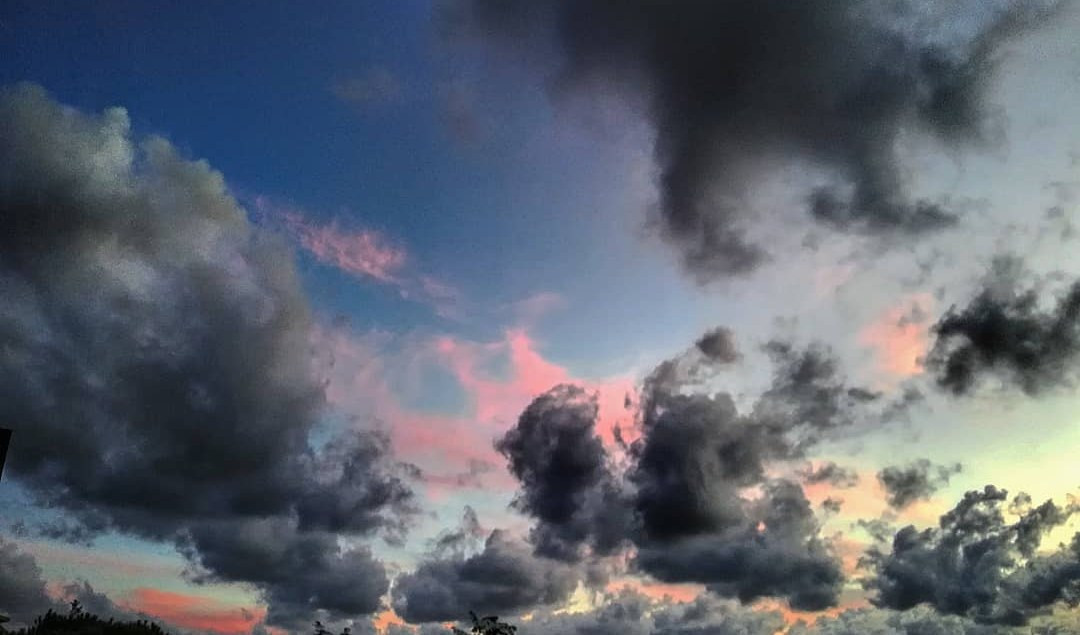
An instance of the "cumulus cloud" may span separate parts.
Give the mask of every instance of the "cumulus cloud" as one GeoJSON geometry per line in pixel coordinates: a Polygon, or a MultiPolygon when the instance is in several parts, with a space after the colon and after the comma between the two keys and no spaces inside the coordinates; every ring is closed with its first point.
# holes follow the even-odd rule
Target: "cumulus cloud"
{"type": "Polygon", "coordinates": [[[32,555],[21,550],[17,544],[0,537],[0,614],[6,615],[16,622],[30,623],[33,617],[54,606],[54,601],[48,596],[41,570],[32,555]]]}
{"type": "Polygon", "coordinates": [[[953,307],[940,318],[933,328],[936,340],[928,358],[928,365],[936,374],[938,385],[956,395],[965,395],[974,391],[984,377],[992,376],[1031,395],[1056,387],[1072,385],[1080,358],[1080,282],[1072,282],[1049,307],[1036,288],[1020,289],[1021,262],[1010,258],[995,259],[981,289],[968,305],[962,308],[953,307]]]}
{"type": "Polygon", "coordinates": [[[299,531],[291,519],[267,518],[240,521],[204,522],[190,528],[182,542],[181,549],[198,568],[190,574],[194,581],[238,581],[250,583],[263,590],[268,607],[267,623],[300,629],[309,623],[318,610],[325,611],[331,619],[341,619],[374,613],[382,607],[382,597],[389,585],[384,568],[365,547],[342,549],[336,534],[325,531],[299,531]]]}
{"type": "Polygon", "coordinates": [[[983,490],[968,491],[955,507],[941,517],[938,527],[921,530],[909,525],[897,531],[888,548],[871,547],[864,561],[874,575],[865,583],[876,595],[871,599],[877,606],[900,610],[926,605],[943,614],[966,617],[978,623],[1019,626],[1058,603],[1076,606],[1080,596],[1080,535],[1075,536],[1070,544],[1050,553],[1039,553],[1040,543],[1050,530],[1061,525],[1077,510],[1074,504],[1062,507],[1049,500],[1036,507],[1030,506],[1030,497],[1019,495],[1013,499],[1012,510],[1020,515],[1015,522],[1007,523],[1002,508],[1008,499],[1008,492],[988,484],[983,490]]]}
{"type": "MultiPolygon", "coordinates": [[[[700,391],[700,382],[734,359],[732,346],[698,345],[658,365],[645,380],[637,415],[640,438],[622,447],[626,455],[616,462],[598,438],[596,400],[579,388],[560,385],[532,402],[509,432],[496,443],[522,487],[514,504],[535,521],[530,536],[535,553],[572,562],[619,553],[622,546],[632,546],[631,568],[666,583],[701,583],[716,595],[748,601],[763,597],[781,598],[797,609],[815,610],[835,604],[844,577],[829,541],[823,538],[812,508],[799,484],[769,476],[772,464],[796,459],[826,435],[852,424],[879,396],[847,384],[829,350],[819,345],[802,348],[775,341],[765,347],[775,367],[771,384],[746,412],[740,412],[731,394],[700,391]]],[[[730,333],[715,329],[700,340],[721,337],[730,344],[730,333]]]]}
{"type": "MultiPolygon", "coordinates": [[[[308,441],[324,405],[323,385],[313,360],[309,309],[287,248],[253,226],[227,190],[222,176],[204,162],[184,160],[163,138],[135,139],[125,110],[115,107],[93,117],[55,103],[41,88],[22,84],[0,93],[0,280],[4,290],[0,326],[5,345],[0,353],[1,417],[17,424],[18,445],[6,468],[43,505],[60,508],[93,530],[109,528],[196,546],[190,556],[221,578],[254,582],[271,602],[292,603],[292,581],[237,575],[213,556],[213,536],[238,540],[266,522],[274,528],[297,525],[281,550],[294,543],[314,562],[335,561],[339,549],[320,532],[335,530],[365,536],[377,531],[399,532],[411,508],[411,494],[384,438],[368,432],[346,432],[318,451],[308,441]]],[[[385,579],[380,563],[356,555],[337,574],[365,590],[385,579]]],[[[310,596],[335,608],[329,593],[310,596]]],[[[350,608],[372,610],[372,603],[353,602],[350,608]]]]}
{"type": "Polygon", "coordinates": [[[954,225],[956,212],[910,192],[898,148],[899,139],[918,134],[950,150],[996,143],[1001,132],[986,95],[1006,43],[1044,23],[1059,3],[1007,1],[990,3],[971,1],[941,5],[904,0],[885,5],[867,0],[853,2],[762,0],[723,2],[631,3],[600,0],[552,0],[541,4],[472,0],[452,3],[448,24],[460,31],[525,51],[551,49],[537,44],[551,40],[562,54],[556,84],[561,91],[622,100],[645,113],[655,132],[653,154],[659,173],[660,202],[656,220],[664,236],[679,250],[683,266],[701,281],[750,272],[768,257],[764,249],[744,234],[755,213],[754,194],[778,165],[793,162],[819,170],[824,181],[806,186],[807,211],[819,222],[841,230],[886,235],[919,235],[954,225]]]}
{"type": "Polygon", "coordinates": [[[935,465],[926,459],[920,459],[905,466],[888,466],[878,472],[877,477],[886,493],[886,500],[890,506],[896,509],[902,509],[919,500],[927,500],[941,487],[948,484],[950,477],[962,471],[962,464],[942,465],[935,465]]]}
{"type": "Polygon", "coordinates": [[[510,471],[521,484],[520,494],[514,501],[515,506],[538,521],[530,536],[540,555],[574,560],[580,556],[580,547],[588,541],[597,553],[606,554],[618,546],[627,534],[628,514],[621,500],[619,487],[610,469],[608,455],[595,429],[598,413],[597,400],[578,387],[562,384],[535,399],[521,415],[516,425],[496,442],[496,449],[508,458],[510,471]]]}
{"type": "Polygon", "coordinates": [[[567,600],[576,587],[580,578],[579,573],[575,568],[561,561],[535,555],[531,546],[514,538],[502,530],[494,530],[489,536],[481,552],[473,555],[456,554],[443,558],[433,558],[422,561],[416,569],[396,578],[392,592],[392,607],[398,615],[410,622],[444,621],[459,620],[471,610],[484,614],[502,614],[527,610],[540,605],[552,605],[567,600]]]}
{"type": "Polygon", "coordinates": [[[776,612],[750,609],[729,601],[703,595],[690,602],[678,603],[661,602],[629,589],[619,591],[605,594],[599,599],[597,608],[585,612],[555,614],[547,612],[534,615],[528,624],[529,632],[539,635],[652,635],[735,634],[776,633],[783,627],[783,618],[776,612]]]}

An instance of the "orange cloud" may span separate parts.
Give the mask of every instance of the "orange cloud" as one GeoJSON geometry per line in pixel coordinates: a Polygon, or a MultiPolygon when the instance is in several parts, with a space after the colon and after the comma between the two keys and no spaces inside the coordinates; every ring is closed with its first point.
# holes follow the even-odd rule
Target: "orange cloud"
{"type": "Polygon", "coordinates": [[[181,628],[227,634],[249,633],[255,625],[263,621],[266,609],[260,607],[253,609],[227,605],[213,598],[145,588],[135,588],[120,605],[127,610],[145,614],[181,628]]]}

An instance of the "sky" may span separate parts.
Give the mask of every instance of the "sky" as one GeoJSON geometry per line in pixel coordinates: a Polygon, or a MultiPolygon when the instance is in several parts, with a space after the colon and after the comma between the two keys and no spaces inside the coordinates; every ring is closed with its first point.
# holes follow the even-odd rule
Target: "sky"
{"type": "Polygon", "coordinates": [[[307,633],[316,618],[337,632],[433,635],[475,611],[513,621],[523,633],[1043,634],[1080,632],[1080,260],[1076,255],[1080,214],[1080,7],[1068,0],[615,2],[604,0],[406,0],[362,2],[10,2],[0,5],[0,422],[15,431],[0,486],[0,611],[19,625],[75,599],[105,617],[154,619],[176,634],[307,633]]]}

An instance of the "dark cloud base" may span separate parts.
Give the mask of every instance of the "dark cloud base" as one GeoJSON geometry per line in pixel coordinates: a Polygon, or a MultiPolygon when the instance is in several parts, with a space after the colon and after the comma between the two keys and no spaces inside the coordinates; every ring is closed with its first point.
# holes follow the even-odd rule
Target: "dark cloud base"
{"type": "Polygon", "coordinates": [[[610,99],[613,95],[645,113],[655,132],[654,160],[659,170],[660,198],[656,221],[663,234],[678,251],[684,268],[700,281],[748,273],[769,257],[765,250],[744,235],[755,204],[754,191],[779,164],[793,161],[822,171],[828,181],[806,193],[808,213],[819,222],[838,230],[910,238],[956,225],[956,213],[933,201],[914,198],[908,191],[896,144],[903,135],[919,134],[952,151],[995,143],[1001,132],[985,96],[1007,42],[1047,22],[1062,2],[944,3],[807,0],[734,0],[722,2],[627,2],[620,0],[551,0],[544,2],[506,2],[502,0],[464,0],[449,3],[444,16],[451,32],[474,36],[528,55],[533,50],[551,50],[551,41],[562,56],[555,82],[558,90],[610,99]]]}

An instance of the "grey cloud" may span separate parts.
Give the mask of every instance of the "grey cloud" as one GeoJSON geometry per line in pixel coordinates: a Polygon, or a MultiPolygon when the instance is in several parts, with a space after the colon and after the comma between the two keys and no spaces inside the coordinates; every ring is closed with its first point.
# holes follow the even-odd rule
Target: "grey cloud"
{"type": "Polygon", "coordinates": [[[883,6],[870,0],[791,2],[785,0],[669,3],[561,0],[538,3],[509,3],[493,0],[453,2],[449,23],[460,31],[516,49],[545,50],[544,40],[554,41],[562,54],[556,85],[563,91],[620,98],[646,114],[655,132],[654,160],[659,170],[660,204],[656,220],[664,236],[680,251],[683,266],[701,281],[750,272],[768,257],[764,249],[745,236],[745,226],[753,221],[754,191],[779,164],[794,162],[821,170],[827,182],[807,191],[809,213],[821,223],[842,230],[889,236],[913,236],[955,225],[956,214],[936,202],[914,198],[908,189],[897,147],[902,137],[918,133],[951,150],[984,146],[998,141],[1000,130],[985,97],[1006,43],[1046,22],[1059,2],[952,3],[946,6],[903,0],[883,6]]]}
{"type": "Polygon", "coordinates": [[[37,614],[54,607],[53,601],[47,594],[41,570],[32,555],[21,550],[17,544],[0,537],[0,613],[7,615],[15,622],[29,623],[37,614]]]}
{"type": "Polygon", "coordinates": [[[515,426],[496,442],[495,448],[508,459],[510,471],[521,483],[521,492],[514,502],[515,506],[538,521],[530,535],[540,555],[574,560],[581,556],[580,547],[589,542],[597,553],[607,553],[617,547],[626,534],[626,527],[620,525],[628,515],[620,500],[619,487],[610,469],[607,453],[595,430],[598,407],[595,398],[577,386],[561,385],[538,397],[524,410],[515,426]]]}
{"type": "Polygon", "coordinates": [[[829,513],[834,514],[838,513],[842,508],[843,504],[843,499],[832,497],[827,497],[820,503],[823,510],[829,513]]]}
{"type": "Polygon", "coordinates": [[[1077,509],[1071,505],[1062,509],[1049,500],[1035,509],[1026,509],[1019,520],[1011,524],[1006,521],[1001,508],[1008,498],[1007,491],[988,485],[981,491],[968,491],[955,508],[941,517],[939,527],[921,530],[909,525],[897,531],[888,548],[874,547],[869,550],[865,561],[874,575],[865,584],[876,593],[872,600],[878,606],[902,610],[925,604],[942,614],[962,616],[979,623],[1021,626],[1060,602],[1074,607],[1080,598],[1076,591],[1080,582],[1080,537],[1074,537],[1072,544],[1049,554],[1038,553],[1036,549],[1049,530],[1062,524],[1077,509]]]}
{"type": "Polygon", "coordinates": [[[723,530],[687,536],[674,541],[640,544],[636,563],[644,571],[665,582],[700,582],[719,595],[749,602],[762,597],[783,597],[794,608],[802,610],[820,610],[836,604],[843,577],[838,561],[825,541],[818,536],[819,528],[812,510],[801,489],[794,483],[781,481],[766,483],[762,500],[744,506],[749,508],[740,524],[723,530]]]}
{"type": "Polygon", "coordinates": [[[740,357],[734,341],[734,336],[730,329],[723,327],[717,327],[703,334],[695,343],[699,351],[713,363],[735,363],[740,357]]]}
{"type": "Polygon", "coordinates": [[[513,539],[503,531],[495,530],[489,536],[481,552],[471,556],[460,555],[423,560],[415,570],[397,577],[392,592],[392,606],[398,615],[409,622],[451,621],[459,619],[471,610],[484,614],[498,614],[526,610],[539,605],[550,605],[565,601],[575,589],[581,575],[576,569],[560,561],[535,555],[530,545],[513,539]]]}
{"type": "Polygon", "coordinates": [[[752,609],[740,606],[733,602],[705,596],[684,603],[664,602],[653,600],[631,590],[625,589],[619,592],[606,594],[599,599],[597,608],[587,612],[558,614],[542,613],[533,617],[528,626],[529,632],[538,635],[749,635],[777,632],[783,625],[783,618],[776,612],[752,609]]]}
{"type": "Polygon", "coordinates": [[[827,461],[815,467],[809,466],[797,473],[808,484],[815,484],[826,483],[839,488],[850,488],[858,484],[859,480],[858,474],[853,470],[843,467],[831,461],[827,461]]]}
{"type": "Polygon", "coordinates": [[[1030,630],[1023,634],[1012,629],[977,624],[967,619],[954,616],[943,616],[923,607],[901,612],[871,608],[864,608],[845,611],[834,617],[820,617],[811,625],[796,625],[789,631],[789,635],[997,635],[1033,635],[1030,630]]]}
{"type": "Polygon", "coordinates": [[[927,500],[941,487],[948,484],[951,477],[962,470],[961,464],[945,465],[935,465],[925,459],[920,459],[905,466],[888,466],[878,472],[877,477],[879,482],[885,490],[887,503],[895,509],[902,509],[919,500],[927,500]]]}
{"type": "Polygon", "coordinates": [[[627,448],[627,463],[616,469],[596,435],[596,403],[580,389],[562,386],[536,399],[497,446],[509,458],[511,471],[522,483],[517,505],[535,520],[531,536],[537,553],[576,562],[586,555],[603,556],[628,543],[637,548],[631,567],[664,581],[704,583],[715,594],[747,601],[766,596],[784,598],[795,608],[814,609],[835,604],[843,576],[829,543],[825,539],[799,484],[766,478],[768,465],[801,457],[822,436],[852,423],[860,409],[877,401],[876,395],[847,385],[829,351],[820,345],[801,350],[789,344],[774,343],[768,348],[775,370],[772,383],[748,413],[740,413],[730,394],[684,391],[706,377],[715,365],[727,363],[723,356],[706,355],[698,346],[658,365],[645,381],[638,415],[642,436],[627,448]],[[758,487],[761,499],[747,499],[744,488],[758,487]]]}
{"type": "Polygon", "coordinates": [[[268,518],[254,520],[199,523],[189,529],[182,543],[182,551],[198,567],[190,576],[197,582],[220,580],[247,582],[260,589],[269,607],[266,622],[271,625],[293,628],[305,627],[318,610],[325,611],[332,620],[374,613],[382,607],[382,597],[390,585],[383,567],[365,547],[342,549],[335,534],[324,531],[301,531],[288,519],[268,518]]]}
{"type": "MultiPolygon", "coordinates": [[[[217,173],[204,162],[183,160],[164,139],[134,140],[126,113],[117,107],[92,117],[55,103],[39,88],[22,84],[0,92],[0,335],[6,344],[0,352],[0,418],[15,424],[18,442],[8,458],[8,474],[27,487],[39,504],[60,508],[92,531],[110,528],[164,541],[201,536],[194,544],[214,548],[210,536],[245,535],[252,523],[299,524],[290,541],[316,562],[336,562],[322,532],[400,534],[412,509],[412,494],[402,481],[406,469],[392,461],[384,437],[360,432],[342,434],[317,451],[308,440],[324,406],[323,385],[310,350],[311,320],[290,254],[280,241],[251,225],[217,173]]],[[[258,577],[231,578],[232,569],[209,552],[192,554],[221,578],[253,581],[271,601],[291,606],[298,592],[292,581],[258,577]]],[[[378,581],[382,569],[355,555],[356,569],[336,567],[333,574],[363,590],[378,581]]],[[[337,606],[329,593],[310,596],[337,606]]],[[[372,604],[356,601],[349,606],[368,609],[372,604]]],[[[310,575],[296,579],[317,585],[310,575]]]]}
{"type": "Polygon", "coordinates": [[[1036,288],[1019,289],[1018,262],[999,258],[992,267],[982,288],[969,304],[961,309],[952,306],[933,327],[936,339],[928,357],[928,367],[935,372],[938,385],[956,395],[973,393],[985,376],[994,376],[1030,395],[1034,395],[1051,388],[1072,385],[1076,378],[1077,362],[1080,358],[1080,282],[1072,282],[1056,300],[1054,306],[1045,309],[1036,288]]]}

